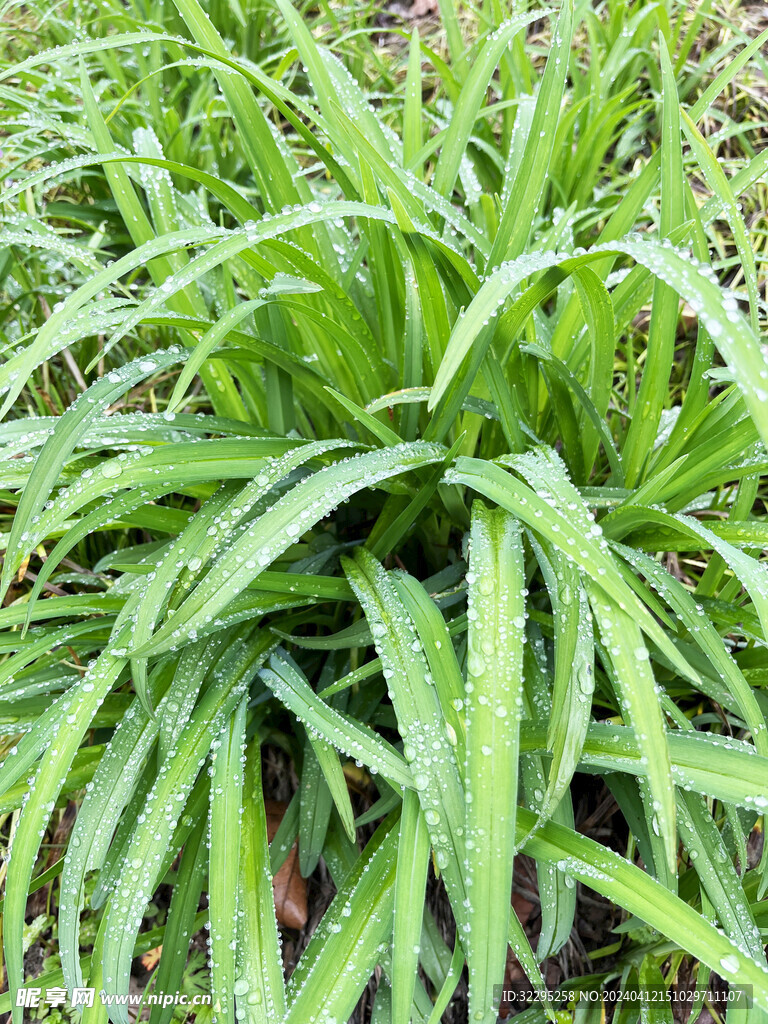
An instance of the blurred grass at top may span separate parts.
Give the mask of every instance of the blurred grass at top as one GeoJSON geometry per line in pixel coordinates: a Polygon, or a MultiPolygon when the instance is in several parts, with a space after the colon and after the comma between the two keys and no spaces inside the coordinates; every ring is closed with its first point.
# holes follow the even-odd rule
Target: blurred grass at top
{"type": "MultiPolygon", "coordinates": [[[[4,173],[34,170],[105,148],[95,142],[83,104],[79,62],[83,62],[106,122],[110,149],[183,163],[231,184],[259,210],[276,208],[274,196],[263,194],[216,76],[184,48],[156,41],[115,48],[77,47],[123,31],[190,36],[173,4],[76,4],[5,4],[4,43],[9,66],[49,46],[75,45],[68,58],[26,72],[22,89],[5,87],[4,173]]],[[[569,80],[533,230],[585,246],[596,239],[620,200],[660,145],[660,71],[653,55],[659,28],[675,43],[678,98],[691,105],[740,44],[766,27],[760,4],[582,4],[569,59],[569,80]]],[[[442,5],[295,5],[317,40],[340,57],[382,124],[404,140],[403,165],[428,183],[461,86],[490,27],[513,9],[502,4],[442,5]],[[421,60],[417,69],[409,43],[414,27],[420,34],[421,60]]],[[[479,233],[492,240],[499,215],[491,198],[510,186],[509,152],[515,122],[542,71],[551,40],[552,22],[543,15],[526,27],[524,61],[506,59],[489,80],[459,164],[456,196],[479,233]]],[[[10,223],[79,241],[102,260],[123,255],[136,241],[102,165],[92,161],[19,194],[10,223]]],[[[206,4],[205,9],[233,57],[251,61],[305,104],[313,105],[311,75],[298,58],[288,27],[271,3],[206,4]]],[[[766,129],[765,62],[759,49],[745,69],[704,113],[700,125],[725,173],[738,169],[763,148],[766,129]]],[[[5,251],[3,333],[10,346],[83,279],[51,251],[24,253],[23,265],[11,269],[11,252],[5,251]]],[[[71,358],[47,360],[26,407],[40,415],[60,412],[105,364],[92,362],[98,339],[81,341],[85,354],[79,374],[71,358]]],[[[296,171],[322,200],[354,197],[273,104],[267,117],[296,160],[296,171]]],[[[227,204],[182,173],[171,182],[179,226],[208,222],[230,227],[237,222],[227,204]]],[[[718,217],[708,228],[716,267],[724,284],[740,283],[739,263],[728,224],[718,217]]],[[[758,174],[741,199],[752,248],[765,252],[765,185],[758,174]]],[[[631,407],[627,371],[643,353],[647,317],[640,312],[616,356],[623,403],[631,407]]],[[[694,322],[684,311],[669,400],[674,401],[686,387],[693,350],[684,333],[694,322]]],[[[400,329],[404,304],[400,294],[391,312],[362,301],[374,337],[400,329]]],[[[632,226],[653,232],[658,224],[658,198],[651,189],[632,226]]],[[[158,326],[130,340],[149,346],[178,339],[175,331],[158,326]]],[[[131,164],[125,170],[143,192],[160,173],[131,164]]],[[[711,189],[694,171],[690,187],[702,203],[711,189]]],[[[130,407],[146,407],[144,389],[126,399],[130,407]]],[[[351,259],[345,242],[336,245],[338,263],[351,259]]],[[[136,295],[142,282],[135,273],[127,288],[136,295]]],[[[152,220],[168,216],[158,201],[152,220]]],[[[206,407],[203,395],[188,408],[206,407]]],[[[514,44],[521,56],[522,35],[514,44]]]]}

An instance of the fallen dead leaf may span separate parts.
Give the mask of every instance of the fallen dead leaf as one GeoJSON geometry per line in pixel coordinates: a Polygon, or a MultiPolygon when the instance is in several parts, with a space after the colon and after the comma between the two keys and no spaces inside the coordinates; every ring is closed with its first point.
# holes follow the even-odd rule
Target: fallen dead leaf
{"type": "Polygon", "coordinates": [[[27,555],[20,565],[17,576],[17,582],[21,583],[24,579],[26,575],[30,560],[31,555],[27,555]]]}
{"type": "MultiPolygon", "coordinates": [[[[306,882],[300,874],[297,843],[294,843],[285,861],[273,879],[275,906],[278,923],[284,927],[300,929],[306,924],[308,917],[306,882]]],[[[272,841],[287,808],[287,803],[271,800],[265,800],[265,807],[267,822],[268,840],[272,841]]]]}
{"type": "Polygon", "coordinates": [[[437,0],[414,0],[407,14],[412,18],[422,18],[437,12],[437,0]]]}
{"type": "Polygon", "coordinates": [[[141,956],[141,963],[148,971],[152,971],[158,965],[162,952],[162,945],[146,952],[146,953],[141,956]]]}

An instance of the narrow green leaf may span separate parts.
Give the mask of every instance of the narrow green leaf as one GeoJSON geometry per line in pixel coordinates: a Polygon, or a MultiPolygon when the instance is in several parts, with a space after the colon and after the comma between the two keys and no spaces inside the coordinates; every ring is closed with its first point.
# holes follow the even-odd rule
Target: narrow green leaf
{"type": "Polygon", "coordinates": [[[489,510],[479,501],[473,502],[468,581],[468,643],[466,697],[467,750],[465,771],[466,807],[467,881],[471,888],[466,946],[469,974],[469,1018],[489,1024],[495,1023],[494,986],[502,983],[506,962],[514,852],[515,812],[517,804],[519,741],[525,613],[523,552],[519,523],[504,509],[489,510]]]}
{"type": "MultiPolygon", "coordinates": [[[[633,417],[628,430],[623,458],[627,486],[634,487],[641,478],[648,454],[652,450],[659,424],[674,357],[676,326],[679,314],[675,290],[661,276],[654,285],[646,356],[633,417]]],[[[660,33],[659,40],[663,86],[660,235],[667,238],[684,221],[683,165],[679,105],[676,83],[666,41],[660,33]]]]}
{"type": "MultiPolygon", "coordinates": [[[[35,773],[35,778],[13,837],[7,875],[3,935],[8,987],[16,1003],[15,993],[23,982],[22,941],[28,889],[41,840],[47,826],[50,813],[67,771],[98,706],[112,687],[126,663],[125,658],[115,656],[107,649],[97,660],[81,681],[69,690],[59,710],[56,726],[57,743],[49,747],[35,773]],[[71,719],[62,728],[65,716],[71,719]]],[[[14,1024],[23,1024],[22,1006],[13,1005],[12,1016],[14,1024]]]]}
{"type": "Polygon", "coordinates": [[[391,1016],[392,1024],[410,1024],[412,1003],[417,974],[422,926],[422,907],[424,902],[430,849],[429,832],[424,819],[417,794],[411,790],[404,794],[400,827],[394,896],[394,916],[392,958],[392,1003],[391,1016]]]}
{"type": "Polygon", "coordinates": [[[241,851],[240,821],[243,799],[243,758],[246,722],[246,699],[242,699],[220,736],[212,743],[209,834],[210,849],[209,906],[211,963],[211,986],[214,1011],[222,1021],[235,1021],[235,950],[231,939],[239,916],[238,897],[238,882],[241,851]]]}
{"type": "Polygon", "coordinates": [[[408,68],[405,86],[405,99],[403,117],[403,165],[418,175],[420,170],[415,164],[414,158],[421,148],[423,143],[422,110],[422,83],[420,37],[418,28],[415,24],[410,39],[408,68]]]}
{"type": "Polygon", "coordinates": [[[555,144],[555,138],[568,67],[574,17],[572,0],[565,0],[554,28],[545,70],[540,83],[536,104],[522,157],[520,161],[488,260],[488,266],[493,267],[508,259],[514,259],[524,251],[539,206],[555,144]]]}
{"type": "MultiPolygon", "coordinates": [[[[159,878],[161,866],[168,852],[179,814],[191,791],[199,770],[199,761],[205,759],[213,742],[243,697],[243,692],[273,644],[269,634],[256,633],[251,639],[230,645],[225,659],[179,737],[176,749],[185,753],[169,759],[167,771],[159,775],[151,793],[151,806],[136,827],[130,839],[121,867],[118,896],[110,904],[107,914],[108,925],[103,954],[104,985],[107,992],[127,993],[133,944],[142,920],[146,901],[150,899],[159,878]]],[[[113,1009],[115,1024],[129,1024],[127,1012],[123,1005],[113,1009]]]]}
{"type": "Polygon", "coordinates": [[[193,632],[210,623],[240,591],[246,587],[303,533],[318,522],[342,501],[359,490],[409,470],[442,460],[445,451],[439,446],[416,442],[396,446],[343,460],[307,478],[282,497],[235,540],[222,560],[212,567],[202,582],[181,604],[170,621],[160,626],[150,641],[132,652],[134,656],[143,657],[176,647],[193,632]]]}
{"type": "Polygon", "coordinates": [[[380,946],[387,941],[392,932],[398,832],[389,818],[379,829],[349,874],[315,932],[288,984],[288,1009],[284,1024],[303,1024],[322,1007],[327,1017],[343,1020],[350,1015],[380,955],[380,946]]]}
{"type": "Polygon", "coordinates": [[[404,759],[386,740],[330,707],[314,693],[306,680],[288,660],[277,655],[270,658],[269,668],[262,670],[262,677],[278,699],[312,730],[349,756],[366,764],[373,773],[378,773],[395,785],[403,787],[412,787],[412,777],[404,759]]]}
{"type": "Polygon", "coordinates": [[[317,757],[314,745],[308,736],[304,748],[299,792],[300,796],[299,837],[299,855],[301,874],[305,878],[312,874],[320,858],[325,842],[333,803],[330,789],[317,757]]]}
{"type": "Polygon", "coordinates": [[[514,15],[486,40],[473,62],[456,103],[434,172],[432,187],[439,193],[448,198],[453,190],[462,160],[466,158],[466,149],[480,106],[485,98],[489,83],[502,55],[515,35],[534,20],[535,14],[514,15]]]}
{"type": "Polygon", "coordinates": [[[286,1008],[285,991],[274,902],[266,817],[263,798],[261,774],[261,751],[258,741],[254,739],[247,749],[243,798],[242,835],[238,889],[238,907],[241,912],[238,923],[237,963],[239,975],[234,987],[237,1013],[249,1024],[269,1024],[284,1017],[286,1008]]]}
{"type": "Polygon", "coordinates": [[[399,730],[429,831],[437,865],[442,872],[457,921],[463,922],[466,916],[464,816],[464,792],[453,745],[448,735],[437,695],[429,680],[429,672],[421,641],[386,572],[366,549],[358,549],[354,559],[342,558],[342,565],[366,615],[391,693],[399,730]]]}
{"type": "MultiPolygon", "coordinates": [[[[208,851],[206,843],[207,823],[201,820],[191,834],[182,851],[168,911],[162,945],[162,954],[154,980],[156,992],[171,992],[180,990],[194,930],[197,909],[205,882],[208,859],[208,851]]],[[[155,1005],[150,1012],[150,1024],[169,1024],[174,1011],[172,1006],[164,1007],[155,1005]]]]}
{"type": "Polygon", "coordinates": [[[603,643],[613,667],[624,716],[635,731],[647,760],[649,803],[645,810],[654,832],[663,839],[668,872],[674,877],[677,865],[677,843],[675,823],[675,799],[669,751],[666,736],[666,727],[658,698],[658,691],[647,649],[636,621],[613,601],[598,592],[594,584],[588,583],[587,588],[603,643]]]}
{"type": "MultiPolygon", "coordinates": [[[[768,1010],[768,970],[763,963],[757,963],[690,906],[640,869],[617,854],[586,837],[550,821],[527,840],[523,851],[531,856],[555,862],[572,877],[620,905],[704,962],[725,979],[740,984],[753,984],[755,1004],[768,1010]]],[[[521,839],[534,826],[535,814],[519,807],[517,830],[521,839]]]]}

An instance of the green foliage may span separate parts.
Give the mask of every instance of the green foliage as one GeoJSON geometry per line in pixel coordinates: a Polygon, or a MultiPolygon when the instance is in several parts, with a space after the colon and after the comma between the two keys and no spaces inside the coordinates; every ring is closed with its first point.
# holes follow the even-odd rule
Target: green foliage
{"type": "MultiPolygon", "coordinates": [[[[577,913],[576,880],[628,914],[607,959],[577,985],[669,986],[684,959],[754,989],[753,1023],[768,1011],[764,940],[768,855],[752,867],[745,838],[768,810],[768,584],[763,484],[768,470],[768,367],[762,342],[765,272],[758,231],[744,214],[767,170],[761,122],[721,110],[720,98],[763,60],[767,34],[704,45],[718,24],[708,5],[572,1],[511,13],[497,0],[464,9],[441,1],[439,29],[381,29],[374,9],[270,0],[115,2],[8,8],[0,89],[5,131],[0,258],[2,595],[0,808],[12,854],[7,866],[3,936],[9,990],[0,1004],[20,1024],[28,894],[54,885],[60,958],[37,984],[90,985],[127,993],[133,956],[162,944],[156,989],[199,991],[199,951],[186,969],[190,937],[207,920],[214,1019],[262,1024],[347,1021],[375,972],[377,1024],[439,1024],[467,965],[469,1019],[490,1024],[510,945],[541,1000],[523,1018],[556,1020],[540,964],[566,945],[577,913]],[[296,836],[304,876],[323,861],[337,892],[286,980],[270,881],[296,836]],[[576,830],[572,795],[584,777],[605,781],[622,813],[610,849],[576,830]],[[261,755],[270,744],[283,748],[299,779],[297,794],[270,848],[261,755]],[[537,951],[510,902],[517,854],[536,860],[542,919],[537,951]],[[41,841],[70,795],[81,804],[61,862],[47,865],[41,841]],[[442,878],[457,932],[450,949],[425,898],[431,873],[442,878]],[[173,892],[161,922],[148,928],[153,897],[166,884],[173,892]]],[[[152,1010],[152,1024],[172,1021],[173,1007],[152,1010]]],[[[644,995],[643,1016],[669,1018],[644,995]]],[[[128,1024],[126,1007],[111,1007],[113,1024],[128,1024]]]]}

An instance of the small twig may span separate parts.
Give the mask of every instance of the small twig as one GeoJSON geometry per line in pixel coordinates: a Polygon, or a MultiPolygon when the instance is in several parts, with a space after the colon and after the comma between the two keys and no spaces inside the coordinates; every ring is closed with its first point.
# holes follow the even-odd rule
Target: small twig
{"type": "MultiPolygon", "coordinates": [[[[53,584],[47,582],[43,584],[43,589],[57,596],[68,596],[66,591],[54,584],[53,584]]],[[[33,583],[37,581],[38,575],[28,570],[26,571],[25,578],[32,581],[33,583]]]]}

